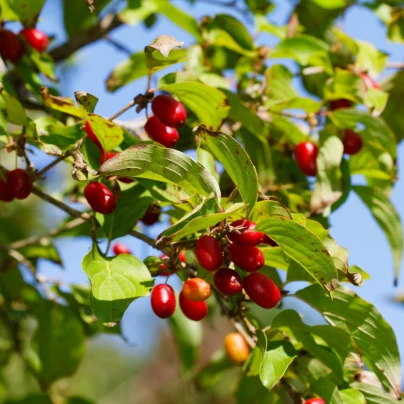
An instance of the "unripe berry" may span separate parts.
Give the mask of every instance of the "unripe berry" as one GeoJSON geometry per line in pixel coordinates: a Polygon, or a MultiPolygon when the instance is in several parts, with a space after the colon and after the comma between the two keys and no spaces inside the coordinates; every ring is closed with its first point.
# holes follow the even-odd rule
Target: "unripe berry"
{"type": "Polygon", "coordinates": [[[102,156],[103,161],[102,162],[106,161],[105,160],[104,156],[105,154],[103,149],[101,143],[95,133],[92,129],[90,124],[89,121],[86,121],[85,124],[85,131],[87,135],[87,136],[99,149],[102,156]]]}
{"type": "Polygon", "coordinates": [[[152,102],[152,110],[155,116],[165,125],[175,128],[184,125],[185,121],[187,117],[186,111],[183,105],[172,97],[167,95],[161,95],[154,98],[152,102]]]}
{"type": "Polygon", "coordinates": [[[227,355],[232,362],[236,365],[242,365],[248,358],[250,351],[249,347],[243,336],[239,333],[229,333],[225,338],[224,343],[224,347],[227,355]]]}
{"type": "Polygon", "coordinates": [[[268,309],[274,307],[280,301],[281,297],[280,291],[274,282],[270,278],[265,275],[261,273],[254,273],[247,276],[244,280],[244,289],[247,294],[253,302],[262,307],[268,309]]]}
{"type": "Polygon", "coordinates": [[[225,295],[234,295],[238,293],[242,290],[243,286],[242,279],[240,275],[236,271],[229,268],[221,268],[214,274],[214,283],[219,292],[225,295]]]}
{"type": "Polygon", "coordinates": [[[330,101],[330,111],[333,111],[339,109],[348,108],[352,107],[352,101],[345,99],[336,99],[338,100],[334,100],[330,101]]]}
{"type": "Polygon", "coordinates": [[[155,204],[151,204],[145,213],[141,220],[145,225],[150,226],[154,224],[159,221],[160,214],[161,214],[161,207],[155,204]]]}
{"type": "Polygon", "coordinates": [[[295,151],[295,158],[298,166],[303,173],[308,176],[316,176],[317,168],[316,160],[318,153],[318,147],[314,144],[310,142],[303,142],[296,146],[295,151]]]}
{"type": "Polygon", "coordinates": [[[145,125],[145,130],[150,138],[166,147],[172,147],[178,142],[179,138],[178,131],[174,128],[165,125],[155,116],[151,116],[147,121],[145,125]]]}
{"type": "Polygon", "coordinates": [[[14,198],[14,196],[7,182],[0,178],[0,201],[7,202],[11,202],[14,198]]]}
{"type": "Polygon", "coordinates": [[[240,246],[240,245],[234,243],[229,246],[228,251],[229,257],[232,262],[238,267],[243,270],[247,272],[254,272],[262,268],[265,262],[265,259],[261,250],[257,247],[240,246]]]}
{"type": "Polygon", "coordinates": [[[157,316],[164,319],[172,316],[175,310],[176,304],[175,292],[171,286],[166,284],[160,284],[155,286],[151,294],[151,305],[154,312],[157,316]]]}
{"type": "Polygon", "coordinates": [[[320,398],[314,398],[310,399],[306,401],[305,400],[305,404],[325,404],[324,400],[320,398]]]}
{"type": "Polygon", "coordinates": [[[246,228],[238,231],[240,232],[234,232],[228,233],[227,238],[228,236],[229,240],[237,244],[247,246],[253,247],[263,243],[266,235],[262,232],[254,231],[252,230],[256,227],[255,223],[245,219],[240,219],[231,223],[233,227],[243,226],[246,228]]]}
{"type": "Polygon", "coordinates": [[[204,235],[197,240],[195,244],[195,255],[198,262],[201,267],[209,271],[213,271],[221,267],[223,260],[222,248],[219,242],[216,238],[212,236],[204,235]]]}
{"type": "Polygon", "coordinates": [[[5,59],[15,63],[19,61],[22,57],[24,53],[24,47],[22,42],[18,36],[11,31],[7,30],[0,29],[0,55],[5,59]]]}
{"type": "Polygon", "coordinates": [[[210,297],[211,293],[211,288],[208,282],[200,278],[191,278],[186,281],[183,286],[182,292],[184,296],[188,299],[196,302],[200,302],[204,301],[210,297]]]}
{"type": "Polygon", "coordinates": [[[144,261],[142,262],[146,265],[150,272],[153,277],[156,276],[160,275],[160,268],[162,264],[161,263],[161,258],[154,256],[148,256],[150,257],[146,257],[144,261]]]}
{"type": "Polygon", "coordinates": [[[363,143],[362,137],[357,133],[352,130],[348,129],[345,129],[344,132],[343,144],[344,146],[344,153],[350,155],[354,155],[358,153],[362,149],[363,143]]]}
{"type": "Polygon", "coordinates": [[[21,31],[20,34],[23,35],[28,45],[35,49],[39,52],[45,52],[49,45],[49,39],[46,34],[39,30],[35,28],[26,28],[21,31]]]}
{"type": "Polygon", "coordinates": [[[93,210],[102,214],[106,215],[110,214],[115,211],[117,204],[115,197],[108,187],[101,183],[97,182],[90,182],[86,187],[84,191],[84,195],[87,201],[93,210]]]}
{"type": "Polygon", "coordinates": [[[16,170],[9,171],[7,177],[7,184],[10,191],[15,198],[22,200],[27,198],[31,194],[32,190],[32,181],[30,177],[26,171],[22,169],[14,169],[16,170]]]}
{"type": "Polygon", "coordinates": [[[126,254],[131,254],[131,252],[127,245],[123,243],[116,243],[113,247],[113,251],[115,255],[126,254]]]}
{"type": "Polygon", "coordinates": [[[199,321],[206,317],[208,311],[208,307],[206,301],[198,302],[193,301],[186,298],[182,292],[181,292],[179,297],[179,301],[181,309],[185,316],[190,319],[194,321],[199,321]]]}

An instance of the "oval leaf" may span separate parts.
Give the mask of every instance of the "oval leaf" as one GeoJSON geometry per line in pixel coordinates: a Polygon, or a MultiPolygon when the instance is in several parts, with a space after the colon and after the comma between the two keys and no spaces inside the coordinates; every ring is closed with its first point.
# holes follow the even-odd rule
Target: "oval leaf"
{"type": "Polygon", "coordinates": [[[195,134],[199,136],[223,166],[235,184],[243,200],[246,204],[247,217],[251,213],[254,208],[258,195],[258,178],[256,170],[249,156],[242,146],[231,136],[220,132],[213,132],[202,125],[195,129],[195,134]]]}
{"type": "Polygon", "coordinates": [[[285,254],[302,266],[313,278],[329,292],[331,292],[338,286],[338,280],[337,271],[328,251],[318,237],[301,225],[285,217],[273,216],[261,221],[257,226],[257,230],[264,232],[280,246],[285,254]]]}

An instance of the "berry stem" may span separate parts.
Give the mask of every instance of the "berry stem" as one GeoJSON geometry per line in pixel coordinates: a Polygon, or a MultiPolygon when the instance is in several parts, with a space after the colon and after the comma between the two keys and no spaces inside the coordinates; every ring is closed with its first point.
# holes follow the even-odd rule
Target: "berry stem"
{"type": "Polygon", "coordinates": [[[109,118],[108,119],[109,121],[113,121],[114,120],[125,112],[131,108],[136,104],[135,100],[133,100],[124,107],[109,118]]]}

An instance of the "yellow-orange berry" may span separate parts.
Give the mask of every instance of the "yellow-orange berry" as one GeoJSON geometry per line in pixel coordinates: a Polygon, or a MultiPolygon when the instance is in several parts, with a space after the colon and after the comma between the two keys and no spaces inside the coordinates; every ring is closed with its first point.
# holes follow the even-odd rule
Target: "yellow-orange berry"
{"type": "Polygon", "coordinates": [[[200,278],[191,278],[186,281],[183,286],[182,292],[184,296],[188,299],[196,302],[200,302],[204,301],[210,297],[211,293],[211,288],[209,283],[204,280],[200,278]]]}
{"type": "Polygon", "coordinates": [[[250,349],[246,341],[243,336],[239,333],[230,333],[225,337],[224,344],[225,350],[227,355],[232,362],[236,365],[240,365],[244,363],[247,359],[250,353],[250,349]]]}

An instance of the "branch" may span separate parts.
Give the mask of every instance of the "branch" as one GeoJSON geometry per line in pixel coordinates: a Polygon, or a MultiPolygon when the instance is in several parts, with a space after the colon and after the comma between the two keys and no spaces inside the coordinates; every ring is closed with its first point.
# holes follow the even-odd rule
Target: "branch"
{"type": "Polygon", "coordinates": [[[234,327],[244,338],[250,347],[253,348],[257,345],[255,343],[245,330],[242,325],[233,318],[230,318],[230,321],[234,327]]]}
{"type": "Polygon", "coordinates": [[[95,42],[116,28],[122,25],[122,23],[116,14],[108,14],[94,26],[87,31],[82,33],[77,34],[63,44],[49,52],[53,59],[57,62],[61,61],[71,56],[75,52],[81,48],[91,43],[95,42]]]}
{"type": "Polygon", "coordinates": [[[152,247],[157,249],[161,249],[158,247],[157,246],[155,240],[137,231],[133,230],[132,230],[128,233],[132,236],[141,240],[152,247]]]}

